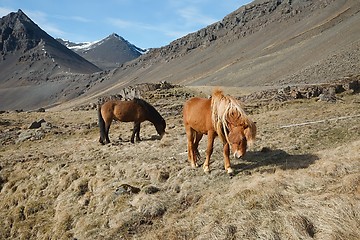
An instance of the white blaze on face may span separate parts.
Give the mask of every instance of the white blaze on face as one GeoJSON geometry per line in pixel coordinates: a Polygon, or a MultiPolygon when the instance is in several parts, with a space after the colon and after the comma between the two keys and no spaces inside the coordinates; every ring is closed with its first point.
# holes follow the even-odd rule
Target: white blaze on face
{"type": "Polygon", "coordinates": [[[246,142],[243,141],[239,144],[231,144],[231,148],[234,158],[238,159],[243,157],[245,155],[246,149],[246,142]]]}
{"type": "Polygon", "coordinates": [[[237,158],[238,159],[242,157],[242,155],[240,151],[238,150],[234,152],[234,158],[237,158]]]}

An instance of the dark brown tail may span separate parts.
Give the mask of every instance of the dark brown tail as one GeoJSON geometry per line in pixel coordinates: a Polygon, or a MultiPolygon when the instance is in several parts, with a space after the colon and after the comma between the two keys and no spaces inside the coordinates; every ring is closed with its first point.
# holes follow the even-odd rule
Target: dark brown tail
{"type": "Polygon", "coordinates": [[[101,105],[98,105],[98,124],[100,131],[100,137],[99,142],[102,144],[104,144],[106,132],[105,134],[105,122],[102,116],[101,111],[101,105]]]}

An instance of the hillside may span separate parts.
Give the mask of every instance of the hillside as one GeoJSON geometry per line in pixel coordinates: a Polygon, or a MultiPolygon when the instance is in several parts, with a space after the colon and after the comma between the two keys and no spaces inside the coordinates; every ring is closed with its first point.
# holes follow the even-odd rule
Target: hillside
{"type": "Polygon", "coordinates": [[[111,73],[107,80],[92,90],[106,90],[105,84],[111,84],[109,91],[113,93],[125,85],[143,82],[151,82],[166,81],[174,83],[189,85],[212,85],[250,87],[267,87],[283,85],[308,84],[332,81],[349,75],[358,74],[359,65],[360,33],[360,2],[352,0],[326,1],[285,1],[272,0],[268,1],[256,1],[251,4],[242,7],[227,16],[223,20],[177,40],[162,48],[151,50],[146,54],[111,73]]]}
{"type": "Polygon", "coordinates": [[[146,51],[139,48],[130,43],[126,40],[118,35],[114,33],[99,41],[88,43],[73,43],[69,41],[65,41],[57,38],[57,40],[87,60],[100,68],[104,70],[110,70],[116,68],[120,66],[124,63],[134,59],[138,57],[146,51]]]}

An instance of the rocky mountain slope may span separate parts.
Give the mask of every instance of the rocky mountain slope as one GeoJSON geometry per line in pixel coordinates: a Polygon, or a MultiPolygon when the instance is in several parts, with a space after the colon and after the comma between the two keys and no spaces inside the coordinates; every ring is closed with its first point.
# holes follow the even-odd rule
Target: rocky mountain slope
{"type": "MultiPolygon", "coordinates": [[[[46,105],[49,103],[59,101],[64,95],[63,91],[69,87],[74,90],[76,86],[71,76],[77,74],[86,75],[102,71],[98,67],[78,55],[61,44],[41,29],[20,10],[16,13],[12,13],[0,19],[0,48],[1,52],[0,65],[0,107],[10,109],[11,107],[30,108],[37,105],[46,105]]],[[[74,91],[67,96],[75,97],[74,91]]]]}
{"type": "Polygon", "coordinates": [[[104,70],[110,70],[116,68],[120,66],[124,63],[134,59],[138,57],[146,51],[130,43],[126,40],[117,34],[114,33],[99,41],[92,42],[88,43],[75,43],[67,41],[60,39],[56,39],[61,43],[81,56],[100,68],[104,70]]]}
{"type": "Polygon", "coordinates": [[[1,57],[0,63],[1,71],[1,86],[7,82],[5,86],[12,85],[20,85],[18,80],[21,79],[21,84],[25,81],[44,81],[57,75],[66,72],[86,74],[93,73],[101,70],[83,58],[69,50],[41,29],[23,12],[20,9],[18,12],[10,14],[0,19],[0,29],[1,43],[0,41],[1,57]]]}
{"type": "MultiPolygon", "coordinates": [[[[303,84],[325,82],[334,80],[348,75],[357,74],[360,66],[360,12],[360,2],[353,0],[329,0],[325,1],[301,0],[294,1],[282,0],[271,0],[267,1],[256,1],[240,8],[227,16],[223,20],[177,40],[162,48],[154,49],[132,62],[113,72],[109,79],[114,84],[118,83],[120,88],[123,84],[150,81],[165,81],[190,85],[221,85],[246,87],[303,84]]],[[[116,87],[112,86],[112,90],[116,91],[116,87]]]]}

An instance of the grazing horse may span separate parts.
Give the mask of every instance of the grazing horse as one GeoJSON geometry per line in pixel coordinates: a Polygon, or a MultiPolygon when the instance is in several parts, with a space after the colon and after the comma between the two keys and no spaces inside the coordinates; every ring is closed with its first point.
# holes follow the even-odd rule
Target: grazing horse
{"type": "Polygon", "coordinates": [[[109,136],[109,129],[113,119],[123,122],[134,122],[134,126],[131,138],[131,143],[134,143],[134,139],[136,134],[136,140],[140,142],[140,126],[141,122],[148,120],[155,126],[157,132],[160,136],[160,138],[165,134],[166,122],[155,108],[151,105],[142,99],[135,98],[129,101],[113,100],[108,101],[103,104],[98,106],[98,117],[100,132],[100,136],[99,143],[104,144],[110,143],[109,136]]]}
{"type": "Polygon", "coordinates": [[[241,105],[236,99],[230,96],[225,96],[221,90],[216,89],[213,93],[211,99],[201,98],[195,97],[190,99],[184,104],[183,113],[183,119],[187,137],[188,151],[188,159],[192,167],[198,167],[197,160],[199,157],[198,146],[199,142],[204,134],[208,136],[206,155],[206,159],[203,165],[204,172],[210,172],[209,167],[210,157],[213,151],[213,143],[216,136],[219,136],[223,144],[224,167],[227,173],[232,174],[233,170],[231,169],[229,156],[230,152],[230,146],[235,158],[241,158],[246,153],[247,143],[251,144],[255,141],[256,129],[256,125],[252,120],[248,118],[241,105]]]}

